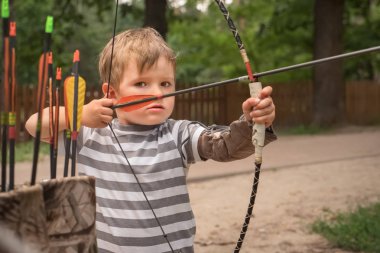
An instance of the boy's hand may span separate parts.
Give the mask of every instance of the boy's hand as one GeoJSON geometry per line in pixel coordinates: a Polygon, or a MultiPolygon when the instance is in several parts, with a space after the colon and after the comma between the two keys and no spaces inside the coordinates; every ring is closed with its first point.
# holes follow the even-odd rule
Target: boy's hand
{"type": "Polygon", "coordinates": [[[269,127],[275,119],[275,106],[271,97],[272,91],[272,87],[266,85],[259,94],[259,98],[249,98],[243,102],[242,107],[243,112],[247,121],[252,122],[252,121],[261,124],[265,124],[265,127],[269,127]]]}
{"type": "Polygon", "coordinates": [[[102,98],[100,99],[95,99],[90,102],[83,107],[82,120],[82,124],[88,127],[93,128],[103,128],[107,126],[107,124],[111,122],[113,118],[113,111],[110,106],[113,106],[113,99],[106,98],[102,98]]]}

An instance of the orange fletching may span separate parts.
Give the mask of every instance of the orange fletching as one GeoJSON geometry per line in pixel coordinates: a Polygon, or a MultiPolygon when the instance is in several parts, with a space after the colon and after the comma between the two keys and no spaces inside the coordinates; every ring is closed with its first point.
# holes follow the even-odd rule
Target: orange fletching
{"type": "MultiPolygon", "coordinates": [[[[150,95],[133,95],[131,96],[123,97],[119,99],[117,104],[122,104],[140,100],[147,98],[152,98],[156,96],[150,95]]],[[[120,109],[126,112],[129,112],[140,109],[141,108],[152,103],[154,100],[153,101],[149,101],[140,103],[138,104],[122,107],[120,109]]]]}
{"type": "MultiPolygon", "coordinates": [[[[45,92],[48,74],[48,53],[44,54],[41,54],[39,61],[38,82],[38,97],[37,99],[43,103],[45,103],[45,92]],[[45,70],[43,69],[44,59],[45,57],[45,70]],[[40,94],[42,94],[42,98],[40,98],[40,94]],[[44,71],[44,77],[42,77],[43,73],[44,71]],[[41,91],[42,88],[42,93],[41,91]]],[[[41,110],[39,109],[41,108],[37,108],[37,111],[41,110]]]]}

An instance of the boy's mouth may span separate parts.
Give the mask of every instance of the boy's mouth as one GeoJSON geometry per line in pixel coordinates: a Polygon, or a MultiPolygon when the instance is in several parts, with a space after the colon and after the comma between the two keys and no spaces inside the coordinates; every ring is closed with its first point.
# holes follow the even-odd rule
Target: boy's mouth
{"type": "Polygon", "coordinates": [[[165,107],[160,104],[154,104],[150,106],[149,105],[148,109],[165,109],[163,108],[165,107]]]}

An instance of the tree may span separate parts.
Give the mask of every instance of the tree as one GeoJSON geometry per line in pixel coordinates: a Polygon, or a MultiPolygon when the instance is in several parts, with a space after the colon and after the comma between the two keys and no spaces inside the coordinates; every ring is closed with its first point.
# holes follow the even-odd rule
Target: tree
{"type": "Polygon", "coordinates": [[[148,26],[153,28],[157,30],[165,39],[168,31],[168,27],[166,17],[167,1],[165,0],[145,0],[145,9],[144,22],[144,26],[148,26]]]}
{"type": "MultiPolygon", "coordinates": [[[[46,16],[51,14],[54,18],[54,29],[52,37],[52,48],[54,56],[54,66],[61,66],[65,75],[70,72],[74,49],[81,49],[93,55],[95,59],[99,49],[94,49],[100,39],[106,37],[100,31],[104,30],[101,25],[102,19],[113,15],[105,15],[112,11],[114,5],[112,1],[92,0],[83,0],[80,5],[78,1],[71,0],[63,1],[56,0],[52,1],[42,1],[25,0],[21,1],[14,1],[11,11],[17,23],[17,80],[19,84],[32,84],[37,82],[37,72],[38,60],[42,52],[46,16]],[[91,33],[86,31],[90,26],[88,20],[88,16],[94,17],[91,22],[94,33],[90,36],[84,37],[91,33]],[[94,50],[90,52],[89,48],[94,50]],[[85,44],[80,42],[87,42],[85,44]]],[[[92,65],[97,65],[89,61],[83,66],[92,65]]],[[[97,78],[93,76],[90,83],[94,83],[97,78]]],[[[90,73],[97,73],[96,68],[90,73]]],[[[81,58],[86,60],[86,56],[81,58]]],[[[106,27],[111,31],[111,28],[106,27]]]]}
{"type": "MultiPolygon", "coordinates": [[[[333,62],[316,65],[313,70],[313,124],[319,126],[328,126],[342,122],[344,116],[345,102],[345,89],[343,75],[343,66],[342,61],[335,61],[333,62]]],[[[343,22],[344,0],[316,0],[314,10],[314,58],[317,59],[343,53],[343,22]]]]}

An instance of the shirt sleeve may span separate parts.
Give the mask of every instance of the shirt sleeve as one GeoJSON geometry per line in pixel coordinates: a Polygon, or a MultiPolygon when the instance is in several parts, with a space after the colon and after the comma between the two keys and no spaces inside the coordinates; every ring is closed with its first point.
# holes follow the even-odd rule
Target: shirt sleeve
{"type": "MultiPolygon", "coordinates": [[[[198,146],[199,155],[204,160],[211,159],[223,162],[236,160],[245,158],[255,153],[255,149],[252,143],[252,124],[242,119],[233,122],[228,126],[214,126],[208,127],[206,131],[203,132],[199,139],[198,146]]],[[[277,139],[277,137],[271,127],[266,129],[265,138],[265,145],[277,139]]]]}
{"type": "Polygon", "coordinates": [[[193,121],[181,120],[176,121],[172,120],[168,123],[171,125],[171,130],[173,135],[180,154],[181,154],[184,166],[189,168],[189,165],[199,161],[204,160],[199,156],[198,145],[199,139],[201,135],[206,129],[201,123],[193,121]]]}

